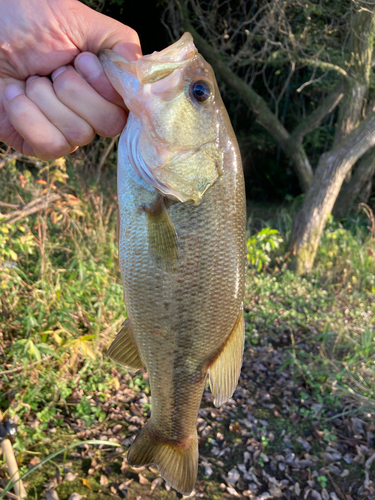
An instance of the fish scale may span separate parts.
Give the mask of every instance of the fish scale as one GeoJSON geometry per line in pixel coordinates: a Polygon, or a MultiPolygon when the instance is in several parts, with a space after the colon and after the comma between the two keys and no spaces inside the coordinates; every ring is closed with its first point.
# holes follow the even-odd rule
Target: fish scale
{"type": "Polygon", "coordinates": [[[109,350],[110,357],[133,371],[144,365],[149,374],[152,408],[150,420],[134,441],[128,453],[129,463],[135,465],[154,463],[168,483],[183,494],[192,492],[197,473],[198,453],[196,422],[206,379],[208,373],[215,404],[221,404],[230,397],[237,383],[242,357],[244,333],[242,304],[244,289],[246,249],[245,238],[246,213],[243,175],[238,147],[211,68],[196,51],[190,35],[186,33],[180,41],[166,49],[169,58],[176,52],[176,65],[166,67],[163,51],[141,58],[140,63],[130,63],[105,50],[101,60],[108,76],[131,111],[130,118],[119,143],[118,190],[120,220],[119,235],[119,257],[128,318],[109,350]],[[190,88],[204,74],[211,94],[205,106],[193,101],[190,88]],[[138,80],[137,64],[141,65],[144,58],[150,68],[155,65],[151,82],[138,80]],[[142,168],[135,164],[139,160],[143,162],[142,168]]]}

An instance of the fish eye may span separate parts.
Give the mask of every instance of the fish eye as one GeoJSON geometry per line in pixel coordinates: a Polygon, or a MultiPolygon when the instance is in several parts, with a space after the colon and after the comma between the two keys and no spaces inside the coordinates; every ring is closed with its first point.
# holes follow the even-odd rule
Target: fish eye
{"type": "Polygon", "coordinates": [[[199,80],[192,83],[190,89],[191,94],[196,101],[200,103],[203,102],[207,101],[207,100],[211,95],[211,91],[210,87],[208,83],[202,80],[199,80]]]}

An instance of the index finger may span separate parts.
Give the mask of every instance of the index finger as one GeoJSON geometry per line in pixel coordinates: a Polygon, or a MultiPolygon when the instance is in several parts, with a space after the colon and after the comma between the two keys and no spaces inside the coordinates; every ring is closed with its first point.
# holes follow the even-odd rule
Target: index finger
{"type": "Polygon", "coordinates": [[[122,98],[113,87],[106,75],[97,56],[89,52],[83,52],[77,56],[74,62],[74,67],[89,84],[105,99],[125,109],[127,109],[122,98]]]}

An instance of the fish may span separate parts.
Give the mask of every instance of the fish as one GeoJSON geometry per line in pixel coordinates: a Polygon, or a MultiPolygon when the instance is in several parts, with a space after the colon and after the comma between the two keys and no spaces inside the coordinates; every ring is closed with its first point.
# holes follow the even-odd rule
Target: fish
{"type": "Polygon", "coordinates": [[[208,378],[215,406],[220,406],[232,396],[240,374],[244,345],[244,327],[243,304],[246,262],[246,208],[243,172],[238,144],[222,99],[212,68],[197,51],[191,33],[185,33],[177,43],[132,62],[108,49],[101,52],[100,60],[107,76],[124,101],[129,111],[128,121],[120,138],[118,152],[119,258],[127,316],[125,322],[108,350],[109,357],[132,373],[143,368],[148,372],[151,394],[151,417],[129,448],[127,458],[129,464],[136,467],[154,463],[166,482],[183,495],[189,495],[194,488],[198,467],[197,418],[205,385],[208,378]]]}

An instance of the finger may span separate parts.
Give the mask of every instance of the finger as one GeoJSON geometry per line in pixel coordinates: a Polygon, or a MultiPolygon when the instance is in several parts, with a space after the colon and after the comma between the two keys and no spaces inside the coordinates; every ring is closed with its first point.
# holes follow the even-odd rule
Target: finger
{"type": "Polygon", "coordinates": [[[62,103],[56,95],[52,83],[48,78],[44,77],[32,76],[26,82],[26,95],[42,112],[45,116],[64,136],[71,145],[78,146],[82,146],[91,142],[95,135],[93,128],[83,119],[62,103]]]}
{"type": "Polygon", "coordinates": [[[39,109],[25,94],[23,90],[16,85],[12,84],[5,87],[3,104],[9,120],[15,130],[28,144],[32,148],[32,152],[27,150],[27,145],[23,143],[22,147],[26,149],[25,154],[33,154],[37,157],[46,161],[58,158],[66,155],[76,149],[71,146],[60,131],[53,125],[49,121],[39,109]]]}
{"type": "Polygon", "coordinates": [[[138,35],[135,30],[111,18],[97,12],[84,5],[80,5],[80,9],[75,11],[70,21],[72,25],[76,25],[78,29],[74,29],[74,43],[82,52],[87,51],[96,54],[102,49],[112,49],[130,61],[138,59],[142,54],[138,35]]]}
{"type": "Polygon", "coordinates": [[[127,115],[123,109],[103,98],[88,82],[83,79],[73,67],[69,66],[60,68],[52,73],[53,86],[57,96],[60,101],[91,125],[94,130],[100,135],[106,137],[113,137],[119,134],[123,129],[126,123],[127,115]]]}
{"type": "Polygon", "coordinates": [[[83,52],[77,56],[74,62],[74,65],[76,69],[80,74],[99,94],[107,100],[116,104],[126,109],[124,101],[114,88],[107,77],[97,56],[88,52],[83,52]]]}

